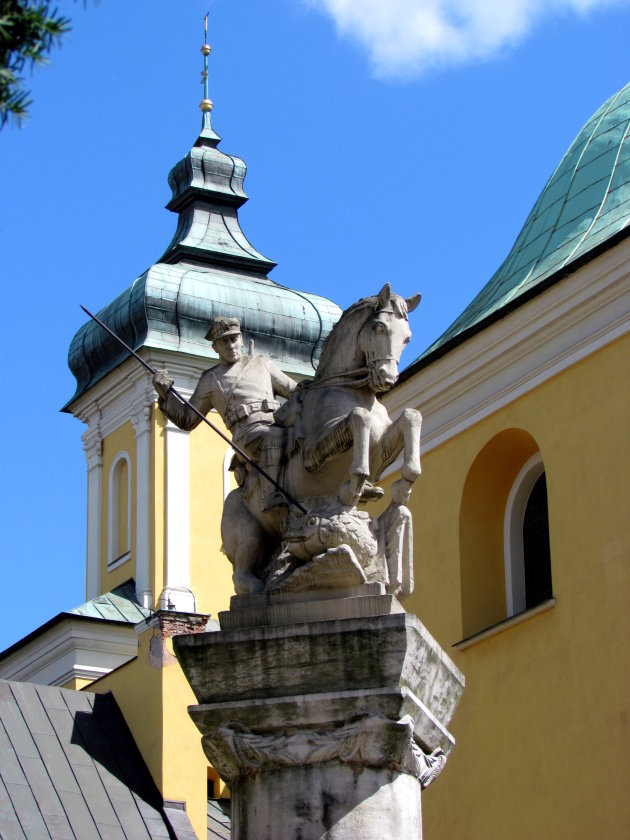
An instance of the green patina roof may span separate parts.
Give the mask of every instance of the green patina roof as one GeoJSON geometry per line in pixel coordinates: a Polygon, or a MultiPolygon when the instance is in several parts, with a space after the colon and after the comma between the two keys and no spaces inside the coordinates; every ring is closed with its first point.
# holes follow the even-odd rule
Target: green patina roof
{"type": "Polygon", "coordinates": [[[58,614],[8,648],[0,652],[0,660],[3,660],[38,637],[46,633],[53,627],[66,620],[70,617],[84,618],[90,621],[97,620],[135,625],[149,617],[153,612],[141,606],[138,602],[136,597],[135,582],[131,579],[111,591],[98,596],[78,607],[58,614]]]}
{"type": "Polygon", "coordinates": [[[537,286],[543,288],[552,277],[578,266],[592,252],[597,252],[609,240],[623,231],[630,232],[630,83],[602,105],[581,130],[543,190],[506,260],[482,290],[442,336],[421,355],[422,360],[437,350],[464,338],[492,317],[496,317],[516,303],[518,298],[527,299],[537,286]]]}
{"type": "Polygon", "coordinates": [[[66,611],[66,614],[78,616],[124,622],[135,625],[142,621],[151,615],[151,610],[143,607],[137,602],[135,584],[133,580],[129,580],[111,591],[96,597],[76,608],[66,611]]]}
{"type": "MultiPolygon", "coordinates": [[[[313,374],[324,340],[342,312],[335,303],[318,295],[299,292],[268,280],[267,273],[277,265],[252,247],[239,226],[238,208],[248,199],[242,186],[247,168],[241,159],[217,150],[219,139],[205,113],[201,133],[194,146],[168,174],[173,197],[166,207],[179,215],[176,232],[164,255],[109,305],[99,311],[99,317],[135,350],[144,347],[176,351],[214,359],[218,358],[204,335],[216,316],[235,316],[240,319],[246,348],[253,338],[256,353],[273,359],[285,370],[304,375],[313,374]]],[[[68,410],[73,401],[129,357],[126,351],[94,321],[87,322],[74,334],[67,361],[78,382],[76,392],[64,410],[68,410]]]]}

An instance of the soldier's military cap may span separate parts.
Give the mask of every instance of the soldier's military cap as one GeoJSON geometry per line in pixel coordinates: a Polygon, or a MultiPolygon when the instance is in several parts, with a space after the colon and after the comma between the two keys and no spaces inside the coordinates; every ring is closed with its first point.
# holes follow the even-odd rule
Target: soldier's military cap
{"type": "Polygon", "coordinates": [[[235,317],[231,317],[219,316],[214,319],[214,323],[205,336],[207,340],[214,342],[220,339],[241,333],[239,320],[235,317]]]}

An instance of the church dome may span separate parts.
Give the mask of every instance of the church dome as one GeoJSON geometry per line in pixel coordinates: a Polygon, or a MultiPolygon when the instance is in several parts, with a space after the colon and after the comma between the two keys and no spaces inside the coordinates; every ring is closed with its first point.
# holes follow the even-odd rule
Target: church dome
{"type": "MultiPolygon", "coordinates": [[[[217,356],[205,335],[216,316],[238,316],[246,348],[253,339],[256,353],[273,359],[284,371],[301,376],[313,375],[325,339],[342,312],[333,301],[275,283],[266,276],[277,265],[258,252],[248,241],[239,224],[238,209],[248,200],[243,188],[246,166],[241,159],[216,149],[221,138],[213,131],[209,112],[204,112],[201,134],[193,147],[168,175],[173,197],[166,208],[178,214],[178,223],[172,240],[162,257],[97,315],[134,350],[144,347],[184,353],[216,360],[217,356]]],[[[127,352],[94,321],[89,321],[74,334],[67,361],[77,381],[77,390],[65,408],[129,357],[127,352]]]]}
{"type": "Polygon", "coordinates": [[[630,232],[630,83],[602,105],[581,130],[554,172],[539,197],[507,258],[483,289],[441,337],[422,354],[421,360],[439,350],[444,351],[538,292],[575,269],[630,232]]]}

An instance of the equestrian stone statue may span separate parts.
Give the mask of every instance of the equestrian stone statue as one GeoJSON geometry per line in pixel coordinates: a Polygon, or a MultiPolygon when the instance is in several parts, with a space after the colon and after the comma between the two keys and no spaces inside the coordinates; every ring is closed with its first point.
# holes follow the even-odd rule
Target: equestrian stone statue
{"type": "MultiPolygon", "coordinates": [[[[203,373],[190,402],[204,414],[215,408],[232,434],[233,442],[287,492],[286,498],[242,458],[234,458],[238,486],[225,500],[221,529],[225,552],[233,564],[236,594],[343,588],[376,582],[393,594],[406,596],[413,587],[411,567],[411,517],[405,505],[413,484],[420,473],[420,413],[408,408],[393,422],[378,397],[396,384],[400,354],[411,337],[407,316],[419,304],[420,294],[406,299],[394,294],[387,283],[377,296],[363,298],[346,310],[326,340],[314,380],[297,384],[264,357],[243,357],[241,329],[237,318],[217,318],[207,335],[220,358],[218,365],[203,373]],[[401,478],[392,485],[390,506],[376,519],[356,507],[384,494],[375,482],[402,452],[401,478]],[[301,510],[296,510],[290,499],[299,501],[301,510]]],[[[189,431],[199,425],[200,417],[170,394],[172,380],[166,371],[158,371],[153,379],[162,411],[178,426],[189,431]]]]}

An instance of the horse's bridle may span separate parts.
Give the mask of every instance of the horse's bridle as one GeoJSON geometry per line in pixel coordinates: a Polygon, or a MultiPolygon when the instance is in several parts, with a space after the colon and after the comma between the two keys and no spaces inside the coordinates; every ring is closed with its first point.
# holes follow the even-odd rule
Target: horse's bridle
{"type": "MultiPolygon", "coordinates": [[[[398,358],[394,355],[386,355],[377,357],[372,355],[370,351],[364,350],[366,361],[366,366],[343,372],[339,372],[309,383],[308,388],[328,387],[332,387],[336,385],[343,385],[347,387],[362,387],[369,384],[369,372],[378,364],[389,361],[394,361],[398,362],[398,358]]],[[[372,311],[359,330],[358,335],[363,331],[370,321],[374,314],[372,311]]],[[[395,315],[394,309],[383,309],[378,312],[380,313],[395,315]]],[[[382,323],[384,327],[388,327],[383,320],[375,323],[382,323]]]]}

